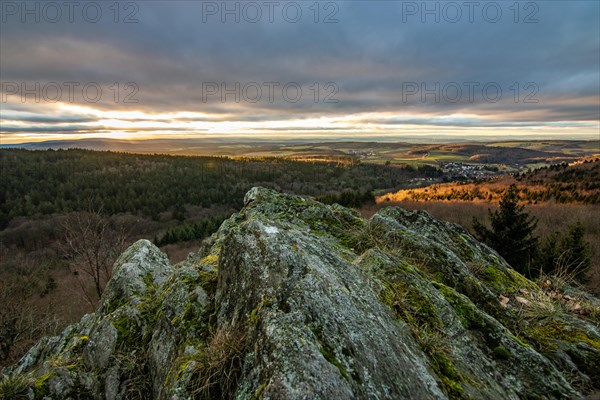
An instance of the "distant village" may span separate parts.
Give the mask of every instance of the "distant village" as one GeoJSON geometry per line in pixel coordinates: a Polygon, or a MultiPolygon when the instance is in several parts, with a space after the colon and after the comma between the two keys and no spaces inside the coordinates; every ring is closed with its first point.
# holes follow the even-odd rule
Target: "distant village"
{"type": "Polygon", "coordinates": [[[455,162],[438,162],[438,168],[444,173],[444,177],[449,180],[476,180],[485,179],[498,174],[499,172],[498,167],[483,165],[474,165],[455,162]]]}
{"type": "MultiPolygon", "coordinates": [[[[459,162],[447,162],[439,161],[437,164],[438,169],[443,172],[445,180],[474,180],[485,179],[500,173],[497,167],[484,165],[472,164],[466,164],[459,162]]],[[[374,150],[350,150],[347,154],[363,159],[365,159],[378,155],[374,150]]],[[[430,178],[417,178],[410,181],[436,181],[436,179],[430,178]]]]}
{"type": "Polygon", "coordinates": [[[347,153],[349,154],[356,157],[362,158],[366,158],[374,156],[376,156],[376,152],[371,150],[365,151],[355,150],[351,150],[347,153]]]}

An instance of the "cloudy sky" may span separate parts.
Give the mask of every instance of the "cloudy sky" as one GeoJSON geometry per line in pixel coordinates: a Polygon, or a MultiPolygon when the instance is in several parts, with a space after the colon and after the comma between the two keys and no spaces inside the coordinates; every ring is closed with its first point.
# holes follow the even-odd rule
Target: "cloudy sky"
{"type": "Polygon", "coordinates": [[[123,138],[185,137],[302,138],[382,139],[463,137],[468,138],[599,138],[600,94],[600,1],[499,1],[495,2],[325,1],[123,1],[67,2],[1,0],[0,16],[1,144],[52,139],[98,137],[123,138]]]}

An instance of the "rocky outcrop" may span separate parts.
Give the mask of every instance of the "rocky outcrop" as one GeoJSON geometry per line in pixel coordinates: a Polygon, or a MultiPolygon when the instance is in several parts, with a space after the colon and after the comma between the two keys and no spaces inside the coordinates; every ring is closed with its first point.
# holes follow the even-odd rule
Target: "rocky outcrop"
{"type": "Polygon", "coordinates": [[[3,379],[3,385],[13,384],[22,398],[53,399],[220,399],[435,399],[442,398],[529,399],[578,398],[599,389],[600,337],[598,330],[598,300],[567,287],[569,294],[540,287],[515,272],[504,260],[457,225],[437,221],[426,213],[393,208],[384,209],[366,221],[349,209],[255,187],[246,195],[244,208],[233,216],[186,261],[172,267],[164,255],[148,241],[138,241],[118,259],[97,311],[66,329],[61,336],[41,340],[3,379]]]}

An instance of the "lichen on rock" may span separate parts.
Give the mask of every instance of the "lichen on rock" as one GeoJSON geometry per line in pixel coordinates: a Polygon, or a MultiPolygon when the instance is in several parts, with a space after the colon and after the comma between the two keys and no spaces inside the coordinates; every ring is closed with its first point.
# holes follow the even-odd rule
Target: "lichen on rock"
{"type": "MultiPolygon", "coordinates": [[[[438,221],[426,213],[388,207],[365,222],[356,212],[337,205],[328,206],[308,198],[286,195],[262,188],[252,188],[245,197],[243,209],[224,222],[218,232],[203,242],[201,249],[173,267],[162,252],[147,241],[137,241],[119,258],[97,311],[69,327],[58,337],[41,339],[16,366],[6,371],[2,382],[19,382],[26,397],[40,399],[177,399],[210,398],[263,399],[429,399],[439,398],[534,399],[580,398],[599,389],[600,342],[597,315],[585,316],[569,311],[532,282],[515,272],[499,255],[456,225],[438,221]]],[[[585,294],[585,301],[598,307],[598,300],[585,294]]]]}

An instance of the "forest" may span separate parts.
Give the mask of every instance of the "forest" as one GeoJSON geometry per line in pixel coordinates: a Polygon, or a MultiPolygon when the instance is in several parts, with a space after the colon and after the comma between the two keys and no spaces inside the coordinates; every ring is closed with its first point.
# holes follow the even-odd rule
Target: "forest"
{"type": "MultiPolygon", "coordinates": [[[[185,220],[185,208],[192,205],[206,209],[219,204],[235,210],[241,206],[244,194],[253,186],[263,186],[287,192],[315,196],[336,196],[343,192],[356,191],[362,196],[373,189],[392,188],[411,178],[437,176],[441,173],[436,169],[428,166],[416,168],[407,165],[391,166],[358,163],[344,164],[333,162],[302,162],[279,158],[259,158],[194,157],[159,155],[147,155],[81,150],[33,151],[0,149],[0,163],[2,174],[0,185],[0,229],[6,228],[14,217],[39,217],[47,215],[102,208],[105,214],[131,213],[146,216],[156,221],[161,220],[161,213],[170,211],[185,220]]],[[[351,195],[344,196],[355,202],[351,195]]]]}
{"type": "Polygon", "coordinates": [[[73,212],[97,211],[121,224],[130,225],[133,218],[137,223],[129,229],[135,237],[154,237],[157,244],[163,245],[203,238],[217,229],[221,221],[242,206],[243,196],[252,186],[263,186],[286,192],[318,197],[323,202],[355,207],[374,201],[373,189],[395,188],[404,181],[420,177],[435,177],[441,175],[438,170],[430,166],[414,167],[406,165],[379,165],[356,162],[350,163],[335,161],[300,161],[281,158],[239,158],[195,156],[147,155],[74,149],[62,150],[33,151],[3,148],[0,152],[0,166],[2,173],[0,185],[0,238],[4,247],[36,250],[61,236],[56,223],[47,223],[73,212]]]}
{"type": "Polygon", "coordinates": [[[223,220],[242,207],[244,194],[253,186],[263,186],[285,192],[313,196],[326,203],[337,203],[356,208],[374,201],[373,190],[391,190],[412,179],[441,176],[441,172],[432,166],[413,167],[405,164],[378,165],[338,159],[300,160],[273,157],[243,158],[124,153],[75,149],[34,151],[19,149],[0,149],[0,300],[5,305],[0,311],[0,367],[13,361],[40,336],[55,333],[94,308],[109,277],[112,264],[118,254],[137,239],[148,238],[160,246],[174,262],[180,261],[191,251],[196,251],[201,240],[216,231],[223,220]]]}

